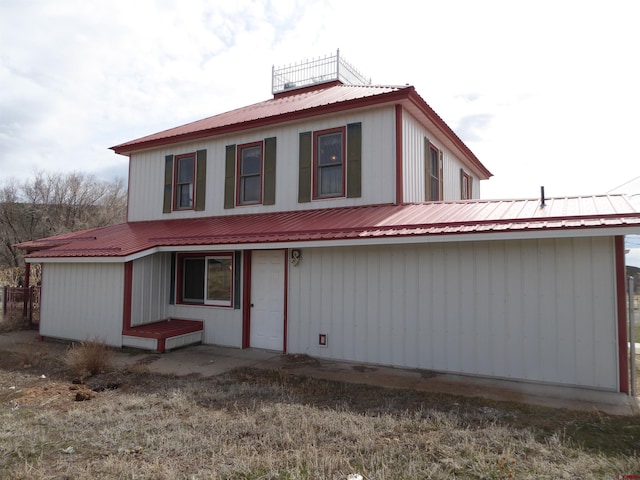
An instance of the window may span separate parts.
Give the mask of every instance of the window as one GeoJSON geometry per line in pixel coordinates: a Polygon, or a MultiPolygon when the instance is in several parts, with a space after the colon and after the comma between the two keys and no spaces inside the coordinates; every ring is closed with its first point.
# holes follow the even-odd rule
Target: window
{"type": "Polygon", "coordinates": [[[315,175],[314,188],[314,198],[327,198],[344,196],[345,166],[344,158],[345,144],[344,140],[345,136],[345,130],[343,126],[342,128],[314,132],[314,171],[315,175]]]}
{"type": "Polygon", "coordinates": [[[234,257],[232,253],[214,254],[184,254],[178,256],[178,270],[179,284],[178,298],[180,303],[209,305],[216,306],[225,306],[229,307],[233,305],[234,269],[234,257]]]}
{"type": "Polygon", "coordinates": [[[461,200],[472,199],[472,177],[461,169],[461,200]]]}
{"type": "Polygon", "coordinates": [[[257,204],[262,202],[262,189],[263,151],[262,142],[252,144],[242,145],[238,147],[238,172],[237,176],[238,182],[237,189],[237,205],[257,204]]]}
{"type": "Polygon", "coordinates": [[[193,209],[195,166],[195,153],[176,156],[175,168],[175,195],[174,204],[176,210],[193,209]]]}
{"type": "Polygon", "coordinates": [[[236,144],[226,145],[224,169],[225,174],[224,189],[224,209],[230,209],[244,205],[274,205],[276,201],[276,137],[270,137],[260,141],[236,146],[236,144]]]}
{"type": "Polygon", "coordinates": [[[231,306],[232,302],[233,268],[233,263],[231,254],[226,256],[222,256],[206,257],[206,275],[205,284],[207,289],[206,294],[205,303],[213,305],[231,306]]]}
{"type": "MultiPolygon", "coordinates": [[[[363,164],[362,151],[362,122],[356,122],[340,127],[315,132],[309,131],[299,133],[298,170],[298,203],[304,203],[326,198],[360,198],[362,194],[362,168],[363,164]]],[[[265,165],[265,176],[268,169],[265,165]]]]}
{"type": "Polygon", "coordinates": [[[428,167],[428,179],[427,177],[429,195],[427,199],[429,201],[436,201],[440,200],[440,177],[439,154],[439,150],[434,145],[430,144],[429,146],[428,167]]]}
{"type": "Polygon", "coordinates": [[[206,176],[207,150],[203,149],[196,152],[178,155],[169,154],[165,156],[164,181],[163,199],[162,208],[163,213],[170,213],[174,211],[186,210],[205,211],[206,187],[206,176]]]}

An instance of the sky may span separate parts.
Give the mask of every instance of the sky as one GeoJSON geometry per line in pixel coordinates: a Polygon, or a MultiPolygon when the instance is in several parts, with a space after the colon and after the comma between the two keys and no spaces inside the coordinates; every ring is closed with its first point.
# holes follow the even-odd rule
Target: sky
{"type": "MultiPolygon", "coordinates": [[[[127,177],[127,158],[113,153],[109,147],[155,132],[271,98],[271,69],[337,52],[376,85],[412,85],[495,176],[481,184],[481,198],[536,198],[544,185],[546,197],[616,193],[627,193],[640,211],[640,154],[637,149],[640,128],[640,50],[640,0],[482,0],[397,1],[382,3],[354,0],[107,0],[0,0],[0,185],[11,179],[26,180],[39,171],[62,173],[78,171],[108,180],[127,177]]],[[[640,237],[629,238],[627,262],[640,266],[640,237]]]]}

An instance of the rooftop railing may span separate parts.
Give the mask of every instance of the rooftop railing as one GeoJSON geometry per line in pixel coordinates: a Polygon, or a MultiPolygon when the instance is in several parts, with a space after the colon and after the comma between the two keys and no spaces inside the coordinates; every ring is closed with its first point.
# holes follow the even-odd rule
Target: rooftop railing
{"type": "Polygon", "coordinates": [[[272,70],[272,93],[275,94],[290,90],[327,82],[337,80],[350,85],[371,85],[371,79],[367,79],[351,65],[342,58],[338,49],[335,55],[326,56],[322,58],[305,61],[284,67],[275,68],[275,65],[272,70]]]}

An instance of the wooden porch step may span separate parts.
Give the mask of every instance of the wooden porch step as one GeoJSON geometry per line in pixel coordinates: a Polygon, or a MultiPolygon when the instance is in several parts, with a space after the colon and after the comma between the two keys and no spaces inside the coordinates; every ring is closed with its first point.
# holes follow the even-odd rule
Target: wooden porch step
{"type": "Polygon", "coordinates": [[[164,320],[131,327],[122,331],[123,337],[132,337],[156,339],[157,343],[156,349],[161,353],[165,351],[167,339],[169,339],[203,331],[203,321],[178,319],[171,318],[164,320]]]}

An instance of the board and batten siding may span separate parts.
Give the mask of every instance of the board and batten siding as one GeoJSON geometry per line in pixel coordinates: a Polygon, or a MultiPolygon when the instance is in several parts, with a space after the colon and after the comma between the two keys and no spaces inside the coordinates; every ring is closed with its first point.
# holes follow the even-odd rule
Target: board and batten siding
{"type": "Polygon", "coordinates": [[[133,262],[133,271],[131,317],[131,325],[135,326],[158,321],[168,318],[167,309],[170,299],[171,277],[171,253],[158,253],[138,259],[133,262]]]}
{"type": "Polygon", "coordinates": [[[393,106],[334,115],[330,115],[306,121],[243,132],[132,154],[130,164],[128,221],[156,220],[160,219],[243,214],[280,211],[327,208],[370,204],[391,203],[395,200],[395,186],[392,180],[395,176],[395,115],[393,106]],[[334,198],[298,203],[299,134],[303,132],[316,131],[343,126],[361,121],[362,127],[362,196],[357,198],[334,198]],[[227,145],[239,145],[271,138],[276,137],[276,192],[274,205],[249,205],[224,210],[225,157],[227,145]],[[165,156],[192,152],[207,149],[206,186],[205,210],[201,211],[185,211],[163,214],[163,199],[165,156]]]}
{"type": "Polygon", "coordinates": [[[288,352],[352,361],[493,377],[618,390],[616,316],[613,239],[608,237],[445,243],[412,246],[303,249],[303,260],[289,271],[288,352]],[[318,346],[318,334],[327,334],[328,347],[318,346]]]}
{"type": "Polygon", "coordinates": [[[41,336],[81,341],[88,340],[98,340],[112,346],[122,347],[122,332],[124,287],[124,268],[122,263],[48,263],[43,266],[40,332],[41,336]]]}
{"type": "MultiPolygon", "coordinates": [[[[443,201],[455,201],[461,199],[460,170],[465,165],[451,151],[446,148],[421,124],[409,112],[403,111],[402,119],[403,151],[403,199],[405,203],[417,203],[426,201],[425,184],[425,137],[440,150],[443,152],[443,201]]],[[[473,177],[472,194],[473,199],[480,198],[480,181],[473,173],[465,169],[473,177]]]]}

